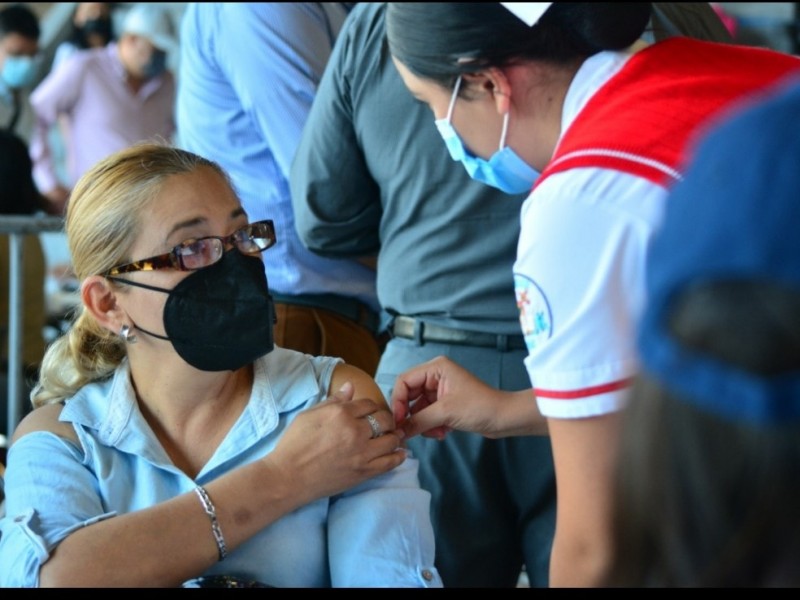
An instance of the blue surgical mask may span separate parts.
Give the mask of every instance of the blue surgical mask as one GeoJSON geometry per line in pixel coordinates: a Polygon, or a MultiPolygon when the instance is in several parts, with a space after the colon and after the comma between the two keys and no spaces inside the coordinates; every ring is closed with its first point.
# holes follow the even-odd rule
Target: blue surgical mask
{"type": "Polygon", "coordinates": [[[29,56],[7,56],[4,61],[2,71],[0,75],[7,86],[12,89],[17,89],[26,87],[32,84],[35,80],[37,65],[35,59],[29,56]]]}
{"type": "Polygon", "coordinates": [[[453,160],[461,162],[472,179],[494,187],[508,194],[519,194],[530,190],[538,177],[539,173],[518,156],[511,148],[505,145],[508,126],[509,113],[505,113],[499,148],[488,160],[472,155],[466,148],[451,123],[452,115],[461,82],[460,75],[456,82],[446,118],[436,120],[436,125],[446,145],[453,160]]]}

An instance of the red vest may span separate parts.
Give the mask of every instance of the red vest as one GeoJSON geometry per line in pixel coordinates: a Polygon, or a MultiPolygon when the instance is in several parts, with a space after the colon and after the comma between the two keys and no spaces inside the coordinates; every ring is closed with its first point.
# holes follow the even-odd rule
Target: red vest
{"type": "Polygon", "coordinates": [[[552,174],[578,167],[608,168],[639,176],[666,187],[678,180],[693,139],[740,102],[753,97],[792,72],[800,72],[800,58],[766,49],[700,41],[683,37],[676,37],[652,45],[634,54],[618,73],[605,83],[589,101],[562,137],[552,159],[537,180],[534,188],[552,174]]]}

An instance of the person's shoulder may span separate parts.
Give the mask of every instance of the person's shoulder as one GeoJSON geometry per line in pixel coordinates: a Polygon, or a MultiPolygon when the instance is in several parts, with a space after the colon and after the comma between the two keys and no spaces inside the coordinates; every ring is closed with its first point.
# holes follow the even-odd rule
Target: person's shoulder
{"type": "Polygon", "coordinates": [[[382,46],[385,29],[385,3],[358,3],[351,10],[345,22],[344,28],[342,32],[350,36],[360,39],[362,44],[365,45],[371,42],[379,42],[382,46]]]}
{"type": "Polygon", "coordinates": [[[309,367],[316,368],[319,364],[323,367],[341,362],[341,359],[323,355],[312,355],[289,348],[280,347],[276,345],[272,351],[256,360],[255,364],[261,364],[273,372],[276,368],[287,371],[296,368],[303,369],[309,367]]]}
{"type": "Polygon", "coordinates": [[[349,10],[349,19],[360,22],[373,22],[377,20],[383,23],[386,9],[386,2],[358,2],[349,10]]]}
{"type": "Polygon", "coordinates": [[[337,363],[332,373],[328,394],[333,394],[342,387],[343,384],[348,381],[352,383],[355,389],[354,398],[368,398],[383,408],[387,406],[387,401],[373,377],[358,367],[344,363],[337,363]]]}
{"type": "Polygon", "coordinates": [[[89,48],[77,49],[61,64],[66,65],[79,65],[84,66],[101,60],[105,60],[109,55],[113,55],[116,51],[116,43],[112,42],[107,45],[99,48],[89,48]]]}
{"type": "Polygon", "coordinates": [[[291,17],[295,15],[304,14],[315,11],[323,11],[322,7],[317,3],[255,3],[251,2],[237,3],[219,3],[218,13],[225,19],[238,19],[244,17],[254,18],[270,22],[270,19],[291,17]]]}
{"type": "Polygon", "coordinates": [[[80,50],[72,41],[63,41],[57,47],[54,55],[52,68],[54,69],[73,56],[80,50]]]}
{"type": "Polygon", "coordinates": [[[96,65],[109,60],[109,47],[98,48],[76,49],[70,54],[61,58],[58,62],[54,61],[53,67],[50,73],[57,74],[60,81],[69,83],[74,86],[77,81],[81,81],[84,74],[97,68],[96,65]]]}
{"type": "Polygon", "coordinates": [[[23,418],[15,430],[12,440],[12,444],[25,435],[36,432],[49,432],[59,436],[73,441],[77,441],[77,437],[73,428],[70,424],[59,420],[63,406],[61,403],[45,405],[35,409],[23,418]]]}

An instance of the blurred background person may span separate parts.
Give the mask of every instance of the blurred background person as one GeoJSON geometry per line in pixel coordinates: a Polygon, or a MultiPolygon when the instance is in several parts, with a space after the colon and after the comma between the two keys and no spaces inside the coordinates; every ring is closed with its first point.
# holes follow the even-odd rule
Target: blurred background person
{"type": "Polygon", "coordinates": [[[263,257],[276,308],[275,340],[278,345],[308,353],[337,356],[373,375],[380,357],[380,346],[376,334],[379,324],[374,265],[365,265],[355,259],[325,259],[309,251],[297,237],[288,179],[291,164],[316,91],[348,8],[338,3],[190,3],[184,14],[181,27],[180,82],[177,103],[178,142],[182,147],[219,162],[228,171],[249,215],[255,220],[270,218],[282,234],[272,252],[263,257]]]}
{"type": "Polygon", "coordinates": [[[791,125],[800,121],[800,78],[779,85],[776,92],[736,113],[704,139],[684,178],[669,195],[663,225],[654,238],[647,262],[648,305],[640,326],[638,342],[643,370],[633,390],[634,398],[624,418],[614,491],[613,518],[614,561],[608,584],[629,587],[800,587],[800,263],[800,239],[795,231],[800,215],[797,191],[800,186],[800,137],[791,125]]]}
{"type": "MultiPolygon", "coordinates": [[[[60,64],[80,51],[95,48],[102,48],[115,39],[112,12],[115,3],[99,2],[80,2],[75,4],[70,20],[70,29],[67,38],[57,46],[50,68],[51,71],[57,69],[60,64]]],[[[68,115],[62,115],[57,126],[52,127],[49,133],[48,146],[51,157],[56,166],[59,179],[65,180],[64,167],[66,161],[66,154],[63,141],[69,137],[69,119],[68,115]]]]}
{"type": "MultiPolygon", "coordinates": [[[[22,320],[22,361],[24,380],[21,389],[26,398],[32,389],[38,376],[38,369],[45,351],[45,338],[44,329],[46,324],[45,279],[46,266],[45,257],[39,236],[34,234],[24,235],[22,246],[24,273],[22,284],[23,303],[22,320]]],[[[32,165],[26,144],[20,137],[10,131],[0,130],[0,215],[33,215],[44,211],[46,202],[37,189],[32,177],[32,165]]],[[[0,435],[8,431],[7,415],[8,387],[8,357],[10,256],[8,235],[0,235],[0,435]]],[[[29,407],[30,403],[18,398],[19,406],[29,407]]]]}
{"type": "Polygon", "coordinates": [[[20,126],[21,116],[27,112],[27,98],[24,91],[34,83],[37,74],[40,31],[37,15],[22,4],[13,4],[0,10],[0,127],[10,131],[26,129],[20,126]]]}
{"type": "Polygon", "coordinates": [[[34,177],[38,187],[56,209],[62,212],[72,186],[95,163],[112,153],[141,141],[155,139],[171,140],[175,130],[174,119],[175,84],[174,75],[166,68],[167,54],[177,47],[177,38],[169,12],[155,5],[137,4],[125,15],[119,40],[103,47],[82,52],[57,67],[39,84],[31,95],[30,101],[36,117],[36,125],[31,139],[30,150],[34,165],[34,177]],[[61,182],[50,144],[49,131],[60,119],[66,126],[64,141],[67,182],[61,182]]]}
{"type": "Polygon", "coordinates": [[[115,3],[103,2],[77,2],[71,20],[71,30],[68,38],[57,47],[53,60],[51,68],[55,69],[66,59],[78,51],[93,48],[102,48],[115,39],[112,12],[115,3]]]}

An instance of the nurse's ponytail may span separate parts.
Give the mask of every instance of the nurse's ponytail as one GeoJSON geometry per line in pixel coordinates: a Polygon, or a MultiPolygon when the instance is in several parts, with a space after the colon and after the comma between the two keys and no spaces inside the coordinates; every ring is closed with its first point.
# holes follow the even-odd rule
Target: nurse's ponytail
{"type": "Polygon", "coordinates": [[[621,50],[630,46],[642,36],[651,17],[652,9],[651,3],[554,3],[542,18],[540,22],[543,27],[549,24],[562,27],[576,43],[583,46],[588,54],[592,54],[606,50],[621,50]]]}

